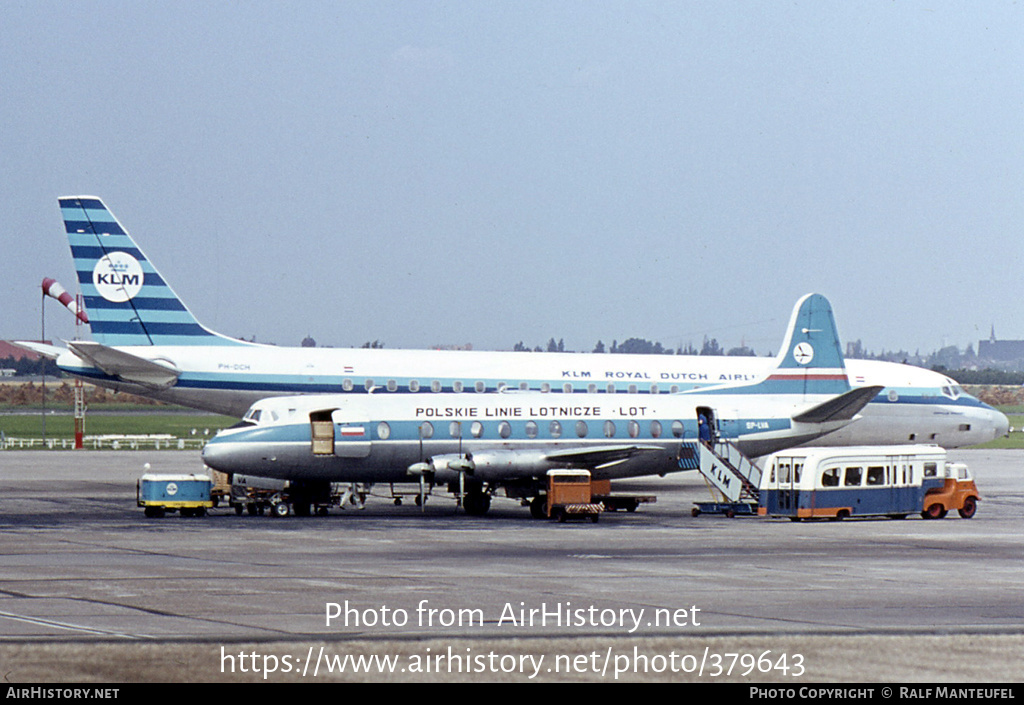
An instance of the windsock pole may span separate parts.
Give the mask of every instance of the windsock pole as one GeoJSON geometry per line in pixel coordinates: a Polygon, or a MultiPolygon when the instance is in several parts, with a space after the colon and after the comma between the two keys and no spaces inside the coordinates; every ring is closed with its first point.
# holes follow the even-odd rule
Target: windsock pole
{"type": "MultiPolygon", "coordinates": [[[[76,339],[81,339],[80,326],[84,323],[90,323],[82,303],[81,296],[73,297],[55,280],[51,278],[44,278],[42,282],[42,289],[45,302],[45,295],[56,299],[76,316],[76,339]]],[[[74,382],[74,449],[84,448],[85,409],[84,400],[84,387],[81,379],[76,378],[74,382]]],[[[43,425],[45,439],[45,375],[43,381],[43,402],[44,412],[43,425]]],[[[43,332],[43,340],[45,343],[45,326],[43,332]]]]}

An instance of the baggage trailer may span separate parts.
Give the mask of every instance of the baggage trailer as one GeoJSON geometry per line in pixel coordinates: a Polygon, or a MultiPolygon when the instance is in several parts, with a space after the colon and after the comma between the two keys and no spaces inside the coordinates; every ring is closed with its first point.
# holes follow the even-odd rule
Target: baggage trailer
{"type": "Polygon", "coordinates": [[[137,505],[144,508],[145,517],[160,518],[169,512],[177,512],[183,517],[196,517],[205,516],[207,509],[213,506],[211,495],[212,482],[210,476],[191,474],[186,475],[158,474],[147,474],[143,475],[137,483],[137,505]]]}
{"type": "Polygon", "coordinates": [[[591,482],[591,501],[602,504],[604,512],[612,512],[623,510],[634,513],[640,504],[653,503],[658,499],[653,495],[643,495],[611,494],[611,480],[597,480],[591,482]]]}

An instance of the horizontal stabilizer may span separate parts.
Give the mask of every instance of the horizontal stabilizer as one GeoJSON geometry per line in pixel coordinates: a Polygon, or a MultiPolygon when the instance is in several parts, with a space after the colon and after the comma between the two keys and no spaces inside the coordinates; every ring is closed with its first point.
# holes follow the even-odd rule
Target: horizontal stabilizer
{"type": "Polygon", "coordinates": [[[50,344],[31,341],[11,341],[12,344],[20,348],[25,349],[50,359],[56,359],[67,350],[50,344]]]}
{"type": "Polygon", "coordinates": [[[72,351],[107,374],[118,377],[126,381],[160,389],[169,387],[175,384],[181,372],[168,363],[153,361],[91,341],[73,341],[68,343],[72,351]]]}
{"type": "Polygon", "coordinates": [[[794,421],[806,423],[821,423],[839,421],[849,421],[867,405],[884,387],[880,386],[869,386],[851,390],[815,406],[793,417],[794,421]]]}
{"type": "Polygon", "coordinates": [[[546,459],[552,462],[565,463],[576,467],[591,468],[614,462],[626,460],[639,454],[656,451],[661,451],[665,449],[655,446],[629,445],[618,445],[593,448],[571,448],[546,454],[546,459]]]}

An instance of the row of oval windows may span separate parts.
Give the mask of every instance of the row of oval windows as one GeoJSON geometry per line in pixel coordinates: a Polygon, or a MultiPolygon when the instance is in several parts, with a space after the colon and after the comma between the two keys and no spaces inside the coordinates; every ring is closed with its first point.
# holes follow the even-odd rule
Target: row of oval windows
{"type": "MultiPolygon", "coordinates": [[[[563,424],[558,421],[552,421],[547,424],[548,438],[560,438],[563,434],[563,424]]],[[[661,438],[664,432],[663,422],[655,420],[649,423],[648,431],[651,438],[661,438]]],[[[540,435],[540,425],[534,421],[528,421],[524,426],[525,437],[533,439],[540,435]]],[[[639,422],[631,420],[626,423],[626,433],[631,439],[640,437],[642,429],[639,422]]],[[[506,439],[511,437],[513,432],[512,425],[505,420],[497,424],[497,433],[500,438],[506,439]]],[[[472,421],[469,426],[469,435],[474,438],[483,438],[485,427],[481,421],[472,421]]],[[[419,425],[419,435],[424,439],[433,438],[435,433],[434,425],[430,422],[424,422],[419,425]]],[[[449,423],[448,431],[451,438],[456,439],[463,437],[462,422],[454,421],[449,423]]],[[[391,437],[391,427],[386,421],[377,424],[377,437],[385,441],[391,437]]],[[[672,436],[676,438],[683,438],[685,430],[683,421],[671,421],[670,428],[672,436]]],[[[602,430],[606,438],[616,437],[617,427],[614,421],[603,421],[602,430]]],[[[590,433],[587,422],[580,420],[575,423],[574,430],[577,437],[584,438],[590,433]]]]}
{"type": "MultiPolygon", "coordinates": [[[[423,388],[418,380],[411,380],[408,384],[408,392],[418,393],[423,388]]],[[[471,388],[478,393],[486,393],[489,389],[486,382],[478,381],[471,388]]],[[[435,380],[430,383],[430,391],[436,393],[444,392],[444,386],[439,380],[435,380]]],[[[400,386],[396,380],[388,380],[383,388],[390,392],[397,392],[400,386]]],[[[451,387],[452,392],[460,393],[466,390],[466,385],[461,381],[453,381],[451,387]]],[[[366,379],[362,386],[368,392],[380,389],[372,379],[366,379]]],[[[342,384],[342,389],[347,392],[354,391],[355,383],[350,379],[346,378],[342,384]]],[[[572,383],[564,383],[561,388],[563,393],[572,393],[578,390],[572,383]]],[[[544,383],[539,386],[539,391],[546,393],[552,392],[555,387],[549,383],[544,383]]],[[[515,388],[501,381],[493,389],[497,391],[502,391],[515,388]]],[[[590,382],[586,389],[586,393],[599,393],[599,385],[590,382]]],[[[613,394],[619,391],[614,383],[608,383],[605,387],[605,392],[613,394]]],[[[651,384],[648,391],[653,394],[662,393],[659,384],[651,384]]],[[[639,389],[638,385],[630,384],[626,391],[631,394],[638,393],[639,389]]],[[[530,390],[529,382],[520,382],[517,388],[522,391],[530,390]]],[[[677,393],[681,388],[677,385],[672,385],[667,391],[671,393],[677,393]]]]}

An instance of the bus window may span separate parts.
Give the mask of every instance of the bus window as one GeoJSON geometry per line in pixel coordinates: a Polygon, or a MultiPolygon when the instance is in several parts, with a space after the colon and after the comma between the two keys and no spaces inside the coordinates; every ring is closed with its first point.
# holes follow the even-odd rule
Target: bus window
{"type": "Polygon", "coordinates": [[[867,475],[867,480],[866,484],[870,486],[876,486],[883,485],[885,481],[885,477],[884,472],[885,468],[881,466],[872,466],[868,468],[867,475]]]}
{"type": "Polygon", "coordinates": [[[937,464],[934,462],[926,462],[924,465],[924,477],[936,477],[937,473],[937,464]]]}
{"type": "Polygon", "coordinates": [[[794,463],[794,483],[800,484],[802,472],[803,465],[802,463],[794,463]]]}
{"type": "Polygon", "coordinates": [[[821,484],[824,487],[839,487],[839,468],[829,468],[822,473],[821,484]]]}
{"type": "Polygon", "coordinates": [[[790,471],[791,467],[789,463],[780,463],[779,468],[779,482],[784,483],[790,483],[790,471]]]}
{"type": "Polygon", "coordinates": [[[844,486],[860,486],[862,481],[863,469],[860,467],[847,467],[845,470],[845,475],[844,486]]]}

